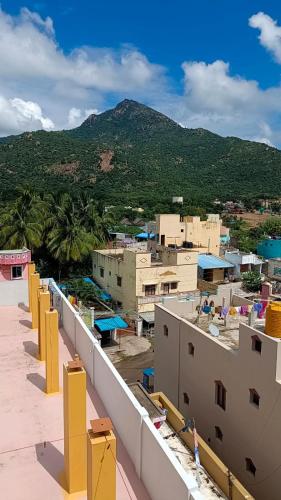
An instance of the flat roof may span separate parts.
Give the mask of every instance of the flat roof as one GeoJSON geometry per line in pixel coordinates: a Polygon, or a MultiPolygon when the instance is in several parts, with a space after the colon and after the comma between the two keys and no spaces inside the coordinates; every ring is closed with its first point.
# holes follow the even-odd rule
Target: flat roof
{"type": "Polygon", "coordinates": [[[141,405],[142,406],[146,409],[149,415],[149,416],[153,422],[160,421],[164,421],[166,418],[166,416],[154,402],[150,397],[146,390],[144,389],[140,383],[136,382],[137,383],[133,383],[129,384],[129,387],[132,392],[141,405]]]}
{"type": "Polygon", "coordinates": [[[213,269],[228,268],[232,268],[235,266],[234,265],[219,257],[215,256],[211,254],[199,254],[198,257],[198,266],[203,269],[213,269]]]}
{"type": "MultiPolygon", "coordinates": [[[[159,430],[160,433],[165,439],[170,448],[176,456],[179,462],[188,473],[195,474],[196,466],[193,453],[189,448],[169,424],[166,420],[161,426],[159,430]]],[[[198,474],[201,483],[200,488],[200,492],[203,498],[207,500],[225,500],[227,498],[205,470],[202,466],[198,470],[198,474]]]]}
{"type": "MultiPolygon", "coordinates": [[[[68,497],[63,480],[64,458],[63,400],[62,391],[51,396],[45,395],[45,364],[37,360],[37,332],[31,329],[31,315],[19,307],[0,307],[1,322],[0,337],[0,377],[1,381],[0,398],[0,418],[1,438],[0,443],[1,465],[1,498],[9,500],[32,500],[45,499],[60,500],[68,497]]],[[[139,478],[120,438],[114,429],[117,439],[117,500],[149,500],[149,496],[139,478]]],[[[87,425],[91,419],[107,416],[108,414],[98,394],[87,377],[87,425]]],[[[60,363],[60,388],[63,384],[62,379],[63,363],[72,359],[75,353],[72,344],[61,328],[59,339],[60,363]]],[[[77,500],[87,500],[86,491],[74,495],[77,500]]]]}

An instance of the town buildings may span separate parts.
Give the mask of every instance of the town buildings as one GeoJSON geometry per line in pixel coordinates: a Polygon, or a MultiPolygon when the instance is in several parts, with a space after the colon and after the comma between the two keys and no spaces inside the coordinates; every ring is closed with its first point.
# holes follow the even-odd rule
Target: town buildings
{"type": "Polygon", "coordinates": [[[254,326],[249,326],[245,321],[228,328],[223,325],[204,330],[191,322],[188,305],[179,301],[170,301],[162,305],[156,305],[155,338],[155,390],[164,392],[186,419],[194,417],[198,432],[220,458],[233,472],[257,500],[280,500],[280,453],[281,431],[280,425],[281,409],[281,346],[280,339],[269,335],[277,335],[281,338],[281,313],[276,307],[274,321],[268,324],[265,334],[264,320],[256,320],[254,326]],[[270,329],[274,323],[275,330],[270,329]]]}
{"type": "MultiPolygon", "coordinates": [[[[0,395],[2,436],[0,442],[1,466],[1,496],[8,500],[28,500],[68,498],[69,484],[66,480],[66,457],[67,449],[64,445],[70,422],[76,427],[81,418],[83,433],[75,436],[75,447],[77,438],[91,436],[90,421],[103,417],[110,419],[110,425],[117,442],[117,454],[110,454],[108,445],[100,459],[89,462],[89,439],[87,453],[79,448],[79,452],[85,453],[85,467],[88,461],[87,470],[82,471],[88,478],[88,492],[92,479],[96,480],[95,498],[105,500],[109,498],[106,494],[108,483],[116,480],[116,495],[109,497],[118,500],[169,500],[174,497],[179,500],[209,500],[218,497],[215,482],[201,470],[200,475],[204,480],[203,486],[199,480],[191,454],[189,468],[182,466],[180,461],[154,424],[148,412],[139,402],[113,366],[99,344],[71,304],[52,279],[39,280],[39,273],[31,273],[31,285],[30,296],[40,301],[31,301],[32,316],[28,311],[28,301],[22,305],[25,296],[18,294],[22,306],[0,306],[1,325],[0,332],[0,368],[1,386],[0,395]],[[75,403],[75,395],[82,401],[75,382],[73,388],[71,405],[69,401],[70,391],[66,399],[65,372],[73,368],[72,376],[77,376],[77,358],[85,377],[85,411],[79,412],[75,403]],[[39,361],[38,354],[42,346],[42,331],[31,327],[34,319],[43,305],[41,297],[49,293],[52,307],[45,310],[45,318],[51,314],[56,321],[51,325],[45,321],[46,360],[39,361]],[[46,380],[54,378],[54,373],[47,370],[50,364],[56,369],[59,385],[52,393],[52,397],[46,393],[46,380]],[[112,475],[100,475],[100,465],[107,453],[106,468],[111,470],[112,475]],[[38,295],[39,288],[44,286],[44,290],[38,295]]],[[[228,496],[232,490],[238,492],[241,500],[250,498],[245,490],[218,459],[209,452],[207,456],[205,444],[200,440],[203,461],[209,474],[214,474],[218,483],[228,496]]],[[[169,420],[172,426],[174,419],[182,425],[182,417],[173,412],[169,404],[169,420]]],[[[80,491],[74,490],[74,498],[87,499],[85,488],[80,491]]],[[[164,395],[155,395],[160,403],[170,404],[164,395]]],[[[98,440],[103,439],[104,432],[100,426],[98,440]]],[[[186,441],[191,450],[190,437],[190,432],[186,441]]],[[[4,285],[0,281],[0,293],[4,285]]],[[[70,474],[75,475],[75,467],[70,474]]]]}
{"type": "Polygon", "coordinates": [[[97,250],[93,252],[93,278],[101,287],[107,291],[124,311],[128,313],[134,311],[141,313],[152,312],[156,303],[160,302],[164,296],[180,295],[197,290],[197,274],[198,252],[191,249],[181,249],[177,250],[166,248],[157,254],[135,248],[123,249],[97,250]]]}
{"type": "Polygon", "coordinates": [[[211,253],[215,255],[219,255],[220,249],[220,239],[222,222],[218,214],[209,214],[206,221],[201,221],[200,217],[188,216],[182,217],[177,214],[162,214],[156,216],[156,243],[161,246],[167,246],[193,248],[197,249],[199,253],[211,253]]]}

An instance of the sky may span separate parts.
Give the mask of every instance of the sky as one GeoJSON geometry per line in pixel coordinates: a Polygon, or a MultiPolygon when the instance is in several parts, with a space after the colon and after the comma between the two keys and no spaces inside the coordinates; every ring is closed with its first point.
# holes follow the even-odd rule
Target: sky
{"type": "Polygon", "coordinates": [[[76,127],[91,113],[99,113],[114,106],[124,98],[135,99],[164,113],[185,127],[192,128],[202,127],[224,136],[234,136],[262,142],[281,148],[281,2],[277,0],[145,0],[139,1],[117,0],[40,0],[36,1],[2,0],[0,14],[0,137],[35,129],[56,130],[76,127]]]}

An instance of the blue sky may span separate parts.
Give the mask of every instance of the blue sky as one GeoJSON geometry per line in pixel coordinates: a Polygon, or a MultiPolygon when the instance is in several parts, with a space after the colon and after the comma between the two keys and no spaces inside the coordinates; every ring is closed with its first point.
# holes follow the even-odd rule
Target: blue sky
{"type": "Polygon", "coordinates": [[[89,112],[101,112],[126,97],[141,101],[169,115],[184,126],[206,128],[223,135],[234,135],[281,146],[281,3],[274,0],[261,1],[245,0],[175,0],[168,2],[157,0],[134,2],[125,0],[100,2],[83,0],[76,1],[70,0],[35,1],[2,0],[2,10],[0,14],[0,65],[6,69],[0,75],[0,135],[34,128],[57,129],[78,125],[89,112]]]}

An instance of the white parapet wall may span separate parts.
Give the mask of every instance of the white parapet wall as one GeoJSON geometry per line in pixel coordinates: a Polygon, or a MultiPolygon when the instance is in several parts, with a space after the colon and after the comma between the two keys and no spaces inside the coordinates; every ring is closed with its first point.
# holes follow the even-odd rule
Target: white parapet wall
{"type": "Polygon", "coordinates": [[[28,280],[20,280],[2,281],[0,283],[0,306],[14,306],[19,304],[23,304],[28,305],[28,280]]]}
{"type": "Polygon", "coordinates": [[[55,294],[54,304],[59,308],[60,320],[64,330],[76,351],[84,362],[85,368],[93,385],[102,401],[114,426],[124,445],[135,467],[137,473],[147,490],[152,500],[169,500],[173,498],[179,500],[203,500],[194,476],[187,474],[177,459],[152,423],[146,410],[140,405],[99,344],[78,314],[59,289],[54,281],[50,280],[51,289],[55,294]]]}

